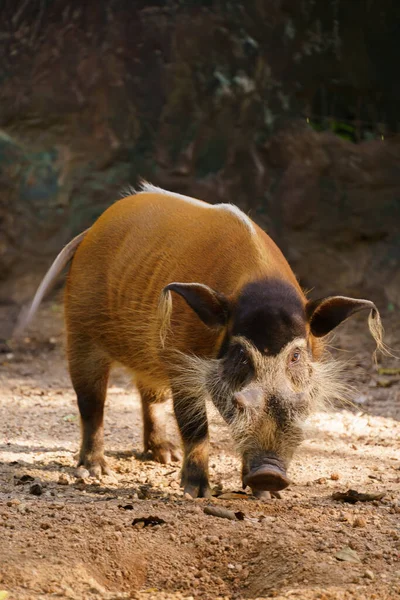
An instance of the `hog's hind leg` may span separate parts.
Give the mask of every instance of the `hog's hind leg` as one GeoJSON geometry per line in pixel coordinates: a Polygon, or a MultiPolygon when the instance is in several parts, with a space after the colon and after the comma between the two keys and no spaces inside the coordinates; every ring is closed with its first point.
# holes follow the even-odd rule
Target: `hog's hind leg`
{"type": "Polygon", "coordinates": [[[166,464],[172,461],[177,461],[181,460],[181,453],[179,448],[167,439],[165,413],[165,403],[168,398],[165,393],[158,393],[138,383],[137,387],[141,396],[144,434],[144,452],[151,452],[155,461],[166,464]]]}
{"type": "Polygon", "coordinates": [[[208,474],[208,462],[209,448],[208,425],[207,416],[205,403],[199,403],[198,399],[193,399],[173,390],[174,410],[184,447],[184,458],[181,479],[181,484],[184,488],[184,492],[189,494],[193,497],[211,497],[208,474]]]}
{"type": "Polygon", "coordinates": [[[103,424],[104,410],[110,366],[110,360],[107,355],[90,340],[81,336],[75,336],[69,335],[68,346],[69,369],[72,382],[76,394],[81,420],[81,443],[77,474],[84,477],[88,475],[99,478],[103,475],[112,475],[112,471],[108,466],[104,457],[104,445],[103,424]]]}

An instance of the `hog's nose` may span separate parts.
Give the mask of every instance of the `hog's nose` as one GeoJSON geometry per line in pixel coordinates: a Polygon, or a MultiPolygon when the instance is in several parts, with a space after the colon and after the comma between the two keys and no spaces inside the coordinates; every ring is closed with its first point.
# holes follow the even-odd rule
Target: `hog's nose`
{"type": "Polygon", "coordinates": [[[262,462],[258,461],[250,469],[244,477],[243,480],[244,485],[252,488],[252,490],[261,491],[279,491],[285,489],[290,485],[290,481],[287,476],[284,466],[281,460],[274,456],[271,456],[262,458],[262,462]]]}

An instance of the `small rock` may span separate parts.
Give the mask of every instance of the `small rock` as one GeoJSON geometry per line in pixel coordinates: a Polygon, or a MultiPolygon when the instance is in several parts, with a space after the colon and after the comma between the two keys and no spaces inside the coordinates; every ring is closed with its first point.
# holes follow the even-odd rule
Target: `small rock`
{"type": "Polygon", "coordinates": [[[50,524],[46,522],[42,522],[40,525],[40,528],[44,530],[47,530],[51,528],[50,524]]]}
{"type": "Polygon", "coordinates": [[[373,580],[375,579],[374,573],[370,570],[366,570],[364,573],[364,577],[368,579],[373,580]]]}
{"type": "Polygon", "coordinates": [[[7,502],[7,506],[9,507],[16,506],[20,504],[21,504],[20,500],[19,500],[15,498],[8,501],[7,502]]]}
{"type": "Polygon", "coordinates": [[[349,515],[346,513],[342,511],[339,514],[339,518],[338,520],[342,522],[348,522],[350,519],[349,515]]]}
{"type": "Polygon", "coordinates": [[[344,546],[340,551],[336,552],[334,556],[338,560],[346,562],[358,563],[362,562],[361,561],[356,551],[351,549],[349,546],[344,546]]]}
{"type": "Polygon", "coordinates": [[[41,496],[43,493],[43,488],[41,484],[37,483],[34,483],[30,488],[30,494],[37,496],[41,496]]]}
{"type": "Polygon", "coordinates": [[[85,486],[88,485],[88,481],[81,477],[78,477],[73,487],[80,491],[82,491],[87,487],[85,486]]]}
{"type": "Polygon", "coordinates": [[[205,537],[205,539],[208,543],[213,544],[219,544],[219,540],[218,536],[209,535],[205,537]]]}
{"type": "Polygon", "coordinates": [[[366,526],[366,522],[365,518],[361,516],[356,516],[353,522],[353,527],[359,527],[361,528],[366,526]]]}
{"type": "Polygon", "coordinates": [[[104,587],[98,582],[93,578],[88,578],[87,583],[89,587],[89,591],[93,593],[98,594],[104,595],[106,591],[104,587]]]}
{"type": "Polygon", "coordinates": [[[68,477],[66,474],[62,473],[59,477],[58,482],[59,485],[69,485],[70,482],[68,477]]]}
{"type": "Polygon", "coordinates": [[[330,479],[336,481],[340,479],[340,477],[339,473],[335,472],[330,474],[330,479]]]}

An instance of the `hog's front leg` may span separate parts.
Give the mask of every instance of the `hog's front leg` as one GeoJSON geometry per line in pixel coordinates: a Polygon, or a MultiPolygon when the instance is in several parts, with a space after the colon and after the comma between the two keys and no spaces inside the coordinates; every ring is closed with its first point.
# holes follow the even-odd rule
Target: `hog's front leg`
{"type": "Polygon", "coordinates": [[[184,450],[184,457],[181,478],[181,484],[184,488],[184,492],[189,494],[193,497],[211,497],[211,492],[209,484],[208,471],[209,442],[208,431],[208,425],[205,402],[201,402],[196,398],[191,398],[185,395],[180,391],[173,391],[173,401],[175,414],[182,439],[184,450]]]}
{"type": "Polygon", "coordinates": [[[166,464],[172,461],[177,461],[181,460],[181,455],[180,448],[177,448],[173,443],[168,440],[166,431],[165,408],[164,404],[168,397],[166,394],[159,393],[146,387],[139,382],[137,385],[142,401],[143,426],[144,436],[144,452],[151,451],[155,461],[166,464]]]}

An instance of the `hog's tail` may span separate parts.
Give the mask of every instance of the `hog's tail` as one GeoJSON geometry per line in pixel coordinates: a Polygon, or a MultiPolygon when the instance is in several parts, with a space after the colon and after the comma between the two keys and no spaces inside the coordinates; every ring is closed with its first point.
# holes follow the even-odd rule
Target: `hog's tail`
{"type": "Polygon", "coordinates": [[[38,309],[43,299],[50,290],[56,279],[61,272],[74,255],[78,247],[90,229],[87,229],[74,238],[63,248],[54,261],[41,282],[29,307],[24,306],[20,312],[12,336],[14,338],[19,337],[32,320],[38,309]]]}

